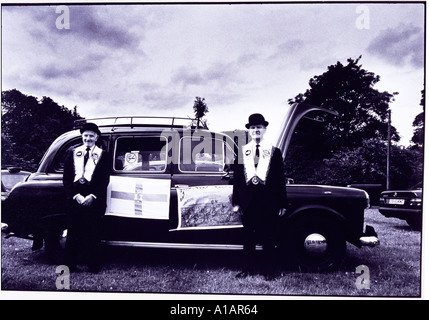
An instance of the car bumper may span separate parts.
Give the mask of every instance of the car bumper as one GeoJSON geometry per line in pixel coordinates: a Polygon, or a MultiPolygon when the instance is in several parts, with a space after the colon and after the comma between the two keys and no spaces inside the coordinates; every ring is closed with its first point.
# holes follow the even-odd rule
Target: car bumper
{"type": "Polygon", "coordinates": [[[419,208],[414,209],[406,208],[385,208],[379,207],[379,211],[383,216],[388,217],[393,217],[401,219],[409,219],[422,214],[422,210],[419,208]]]}
{"type": "Polygon", "coordinates": [[[364,235],[361,237],[360,238],[360,242],[361,246],[375,247],[376,246],[380,244],[380,242],[374,228],[371,226],[367,225],[365,229],[364,235]]]}

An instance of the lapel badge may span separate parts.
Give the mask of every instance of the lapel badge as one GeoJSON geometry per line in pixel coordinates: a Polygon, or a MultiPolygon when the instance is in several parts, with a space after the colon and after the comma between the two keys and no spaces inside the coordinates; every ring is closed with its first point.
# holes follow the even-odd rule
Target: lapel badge
{"type": "Polygon", "coordinates": [[[254,176],[251,180],[251,182],[255,185],[259,184],[259,180],[257,176],[254,176]]]}
{"type": "Polygon", "coordinates": [[[76,154],[77,157],[79,157],[83,155],[83,152],[82,151],[78,151],[76,154]]]}
{"type": "Polygon", "coordinates": [[[251,151],[252,150],[246,150],[245,155],[248,156],[250,155],[251,151]]]}

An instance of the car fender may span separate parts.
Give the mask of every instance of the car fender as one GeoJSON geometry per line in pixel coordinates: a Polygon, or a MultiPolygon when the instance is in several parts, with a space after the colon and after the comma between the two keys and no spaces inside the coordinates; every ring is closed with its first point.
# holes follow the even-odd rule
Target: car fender
{"type": "Polygon", "coordinates": [[[284,224],[288,226],[292,224],[296,220],[304,217],[317,216],[324,216],[328,219],[333,219],[338,222],[342,225],[346,225],[346,219],[341,213],[330,207],[324,205],[312,204],[307,205],[303,205],[298,208],[296,208],[290,213],[285,216],[284,224]]]}
{"type": "Polygon", "coordinates": [[[27,236],[35,232],[37,227],[42,219],[54,215],[65,214],[65,196],[64,189],[62,185],[62,181],[56,181],[48,180],[46,181],[29,181],[21,183],[12,190],[7,199],[8,217],[7,222],[13,232],[27,236]]]}

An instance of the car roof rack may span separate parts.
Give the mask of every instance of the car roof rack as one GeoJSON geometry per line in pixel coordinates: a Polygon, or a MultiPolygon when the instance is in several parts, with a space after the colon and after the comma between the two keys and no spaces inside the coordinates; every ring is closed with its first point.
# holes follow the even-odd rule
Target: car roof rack
{"type": "Polygon", "coordinates": [[[74,120],[74,129],[78,129],[82,128],[85,123],[90,122],[97,124],[98,127],[112,127],[112,131],[119,127],[127,127],[131,128],[138,127],[152,127],[189,128],[195,128],[208,129],[207,125],[199,119],[195,119],[182,117],[146,116],[122,116],[118,117],[107,117],[86,119],[74,120]]]}

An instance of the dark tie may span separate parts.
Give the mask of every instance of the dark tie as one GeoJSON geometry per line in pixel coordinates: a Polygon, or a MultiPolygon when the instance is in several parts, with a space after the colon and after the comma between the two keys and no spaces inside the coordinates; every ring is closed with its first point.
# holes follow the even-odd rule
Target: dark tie
{"type": "Polygon", "coordinates": [[[84,156],[84,167],[85,167],[87,162],[89,158],[89,152],[91,148],[89,147],[87,147],[86,150],[86,152],[84,156]]]}
{"type": "Polygon", "coordinates": [[[255,169],[258,165],[260,153],[259,150],[260,145],[258,143],[256,146],[255,158],[254,159],[255,165],[255,169]]]}

